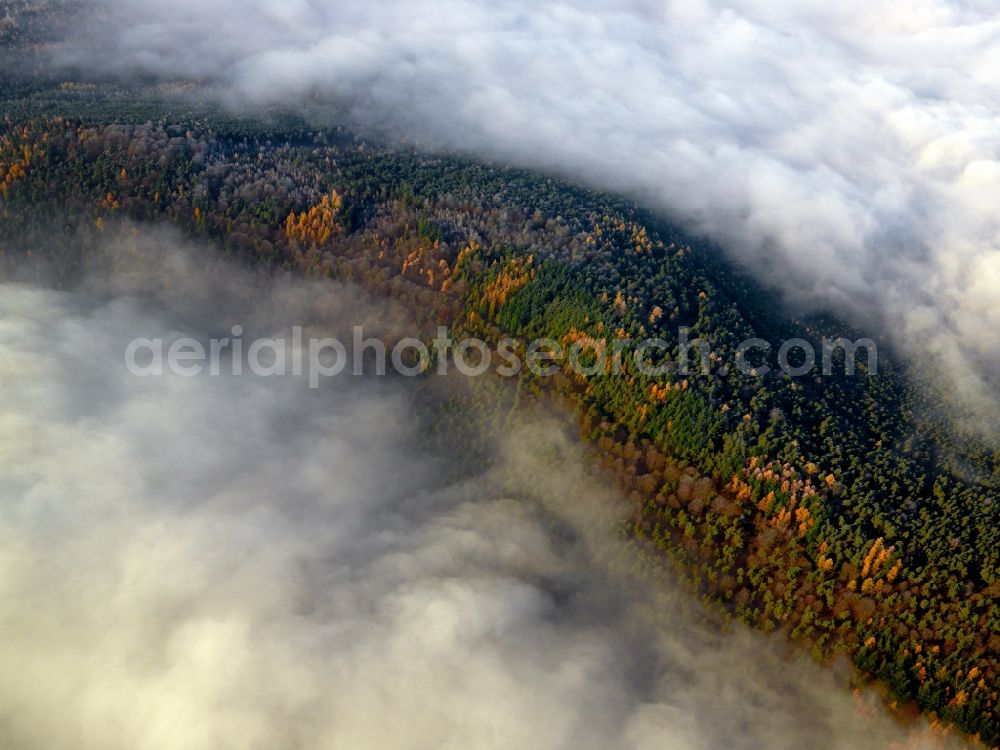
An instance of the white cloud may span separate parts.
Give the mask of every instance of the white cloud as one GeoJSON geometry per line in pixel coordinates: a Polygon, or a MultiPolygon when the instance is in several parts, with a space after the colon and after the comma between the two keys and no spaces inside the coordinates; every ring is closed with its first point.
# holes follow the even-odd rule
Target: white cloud
{"type": "Polygon", "coordinates": [[[883,715],[864,720],[829,671],[778,655],[780,643],[740,630],[722,636],[701,621],[695,604],[666,583],[632,585],[629,553],[610,532],[619,499],[587,474],[579,449],[552,425],[527,423],[498,445],[495,463],[463,480],[442,480],[440,470],[449,459],[419,448],[413,392],[405,383],[341,378],[314,392],[295,379],[131,377],[121,359],[127,341],[136,336],[210,336],[240,321],[250,330],[309,319],[329,332],[359,321],[391,328],[392,314],[365,305],[364,295],[345,286],[278,282],[264,292],[233,269],[171,251],[162,235],[139,238],[139,265],[67,293],[6,283],[0,290],[0,363],[4,363],[0,426],[0,745],[21,750],[213,750],[267,748],[677,748],[877,748],[906,735],[883,715]],[[163,267],[172,268],[173,289],[163,292],[163,267]]]}

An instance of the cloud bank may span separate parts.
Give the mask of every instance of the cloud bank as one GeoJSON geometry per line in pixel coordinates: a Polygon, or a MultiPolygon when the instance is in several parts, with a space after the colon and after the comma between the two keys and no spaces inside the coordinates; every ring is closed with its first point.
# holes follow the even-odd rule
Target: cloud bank
{"type": "Polygon", "coordinates": [[[828,670],[779,657],[776,642],[740,629],[724,636],[707,627],[670,584],[637,583],[627,575],[632,555],[610,531],[621,499],[589,477],[578,449],[557,426],[527,420],[498,445],[492,463],[456,479],[443,479],[450,457],[421,448],[413,383],[341,377],[314,392],[297,380],[250,377],[138,378],[127,373],[121,352],[133,336],[211,336],[240,320],[252,330],[309,320],[330,330],[367,313],[370,326],[393,327],[392,312],[365,306],[363,294],[342,285],[277,282],[265,291],[237,270],[170,248],[171,239],[158,235],[130,240],[134,252],[73,293],[8,282],[0,288],[0,743],[21,750],[182,750],[363,748],[714,749],[883,748],[908,736],[878,711],[866,718],[828,670]]]}
{"type": "Polygon", "coordinates": [[[230,103],[248,106],[333,100],[363,126],[378,127],[429,147],[462,151],[573,175],[597,186],[626,192],[717,241],[764,280],[801,302],[819,304],[892,332],[926,366],[944,366],[966,393],[988,399],[1000,359],[1000,215],[994,208],[1000,185],[1000,18],[988,0],[881,0],[781,3],[758,0],[572,0],[547,5],[519,0],[450,0],[406,1],[238,0],[162,2],[158,0],[90,0],[94,31],[62,51],[62,59],[125,74],[137,71],[214,81],[230,103]]]}

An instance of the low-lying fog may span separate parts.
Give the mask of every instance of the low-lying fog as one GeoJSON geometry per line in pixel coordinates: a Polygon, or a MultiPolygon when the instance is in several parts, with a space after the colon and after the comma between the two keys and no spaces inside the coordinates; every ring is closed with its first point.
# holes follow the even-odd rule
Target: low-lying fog
{"type": "Polygon", "coordinates": [[[871,748],[932,745],[924,729],[903,729],[865,700],[868,716],[833,671],[780,657],[778,641],[739,629],[723,636],[702,622],[695,602],[668,585],[630,579],[632,551],[613,532],[622,501],[589,473],[580,449],[557,424],[524,418],[495,441],[492,461],[456,480],[452,456],[426,446],[414,380],[341,376],[312,391],[301,378],[134,376],[124,366],[125,345],[134,337],[217,337],[240,323],[249,338],[310,321],[329,335],[360,322],[382,332],[398,328],[407,317],[347,286],[279,280],[267,284],[158,232],[133,239],[138,253],[117,249],[117,272],[96,274],[71,292],[13,282],[0,288],[0,746],[25,750],[364,748],[694,749],[871,748]]]}

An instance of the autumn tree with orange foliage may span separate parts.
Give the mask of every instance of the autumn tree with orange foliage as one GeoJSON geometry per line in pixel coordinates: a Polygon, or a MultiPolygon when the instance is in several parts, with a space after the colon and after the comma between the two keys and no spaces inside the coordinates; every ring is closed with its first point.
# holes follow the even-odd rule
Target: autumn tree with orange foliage
{"type": "Polygon", "coordinates": [[[337,217],[342,207],[342,199],[336,191],[332,191],[321,198],[319,203],[298,214],[291,212],[285,220],[285,235],[288,240],[315,247],[324,246],[333,236],[342,233],[342,228],[338,222],[337,217]]]}

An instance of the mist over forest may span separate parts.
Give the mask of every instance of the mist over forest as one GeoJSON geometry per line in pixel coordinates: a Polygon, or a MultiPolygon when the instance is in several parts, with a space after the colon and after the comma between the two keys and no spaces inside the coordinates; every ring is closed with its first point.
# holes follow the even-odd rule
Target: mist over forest
{"type": "MultiPolygon", "coordinates": [[[[317,390],[280,378],[217,376],[135,378],[120,365],[124,343],[138,336],[206,339],[242,320],[248,333],[276,335],[308,319],[326,335],[345,336],[346,321],[385,332],[401,321],[359,288],[341,284],[262,279],[171,233],[143,231],[104,249],[73,292],[17,282],[0,286],[0,351],[4,364],[2,517],[0,733],[4,746],[23,748],[240,748],[393,747],[678,748],[877,748],[927,731],[897,727],[871,696],[850,696],[843,681],[740,626],[722,635],[671,578],[642,579],[632,550],[613,531],[627,504],[612,486],[594,475],[571,431],[551,413],[524,411],[505,434],[488,436],[486,454],[471,465],[448,436],[431,449],[423,433],[430,394],[403,377],[385,383],[344,373],[317,390]]],[[[484,416],[471,409],[459,417],[477,432],[484,416]]]]}
{"type": "Polygon", "coordinates": [[[491,158],[576,177],[595,187],[625,192],[715,242],[767,285],[805,307],[827,309],[888,333],[924,369],[943,379],[974,412],[987,409],[997,425],[1000,314],[995,303],[1000,277],[1000,227],[993,206],[1000,189],[1000,139],[995,104],[1000,96],[1000,23],[989,3],[972,0],[919,0],[839,3],[673,2],[583,0],[548,6],[522,2],[283,2],[279,0],[165,3],[154,0],[93,0],[85,4],[81,33],[50,55],[52,64],[81,66],[91,74],[198,80],[227,105],[246,112],[272,104],[304,110],[324,105],[357,128],[437,150],[491,158]]]}
{"type": "Polygon", "coordinates": [[[985,0],[920,0],[795,4],[758,0],[584,0],[538,5],[517,0],[337,1],[0,0],[0,747],[14,750],[427,748],[738,749],[996,748],[1000,740],[1000,226],[994,206],[1000,187],[1000,18],[985,0]]]}

